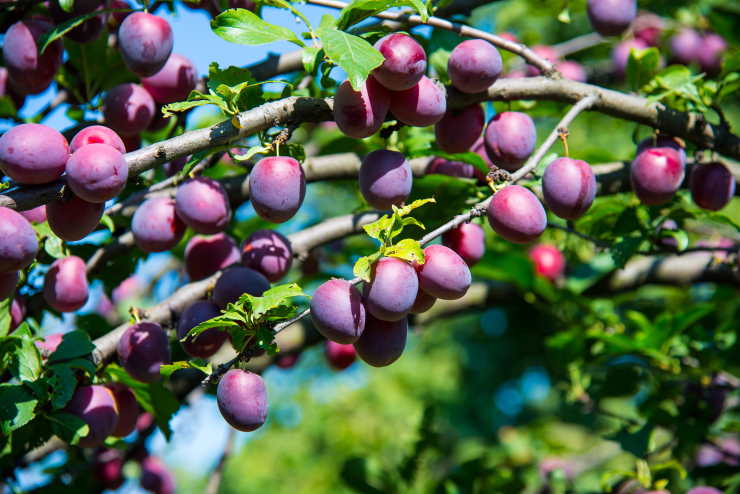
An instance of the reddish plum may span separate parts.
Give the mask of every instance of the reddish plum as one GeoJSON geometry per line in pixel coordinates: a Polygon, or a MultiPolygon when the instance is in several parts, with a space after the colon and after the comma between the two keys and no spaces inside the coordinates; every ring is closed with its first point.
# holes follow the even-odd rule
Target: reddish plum
{"type": "Polygon", "coordinates": [[[361,295],[357,288],[349,282],[339,279],[332,279],[319,286],[311,299],[310,307],[312,320],[318,331],[329,340],[343,344],[354,343],[360,336],[364,330],[366,314],[361,295]]]}
{"type": "Polygon", "coordinates": [[[531,191],[519,185],[510,185],[495,193],[488,207],[488,219],[494,231],[510,242],[517,243],[528,243],[537,239],[547,227],[547,219],[545,211],[541,203],[531,191]]]}

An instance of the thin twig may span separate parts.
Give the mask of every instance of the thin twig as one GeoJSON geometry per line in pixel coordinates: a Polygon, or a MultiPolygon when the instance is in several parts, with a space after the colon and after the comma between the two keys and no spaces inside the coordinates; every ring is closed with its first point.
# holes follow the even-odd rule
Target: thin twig
{"type": "Polygon", "coordinates": [[[219,460],[210,477],[203,494],[217,494],[223,477],[223,470],[227,460],[233,452],[236,434],[235,429],[230,428],[223,452],[219,460]]]}

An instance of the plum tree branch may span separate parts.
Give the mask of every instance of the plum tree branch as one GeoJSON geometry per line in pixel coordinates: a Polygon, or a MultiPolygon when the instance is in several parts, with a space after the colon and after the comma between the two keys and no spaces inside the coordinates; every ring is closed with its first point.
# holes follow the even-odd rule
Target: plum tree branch
{"type": "MultiPolygon", "coordinates": [[[[372,16],[381,19],[402,22],[412,26],[421,25],[426,25],[436,28],[454,32],[462,36],[483,39],[498,47],[520,56],[530,64],[536,67],[544,74],[549,77],[559,77],[559,73],[553,64],[545,58],[539,56],[525,45],[511,41],[496,35],[458,23],[446,20],[439,17],[431,16],[425,21],[419,15],[402,12],[382,12],[372,16]]],[[[307,3],[338,9],[344,9],[348,4],[337,0],[307,0],[307,3]]]]}

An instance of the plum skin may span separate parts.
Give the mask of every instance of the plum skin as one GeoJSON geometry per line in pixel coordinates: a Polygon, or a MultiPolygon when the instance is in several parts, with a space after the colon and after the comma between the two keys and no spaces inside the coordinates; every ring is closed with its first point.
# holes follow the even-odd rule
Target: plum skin
{"type": "Polygon", "coordinates": [[[101,445],[105,439],[113,433],[119,418],[119,414],[113,394],[108,388],[100,385],[79,386],[75,391],[65,410],[81,418],[89,427],[89,433],[79,440],[79,446],[84,447],[92,447],[101,445]]]}
{"type": "Polygon", "coordinates": [[[0,137],[0,167],[5,174],[20,184],[34,185],[48,183],[58,179],[64,173],[66,164],[69,157],[69,147],[67,141],[61,133],[43,124],[28,123],[15,126],[10,129],[0,137]]]}
{"type": "Polygon", "coordinates": [[[355,342],[361,335],[365,327],[366,313],[359,290],[353,285],[347,281],[338,279],[332,279],[319,286],[314,293],[310,303],[311,317],[318,331],[327,339],[342,344],[350,344],[355,342]]]}
{"type": "Polygon", "coordinates": [[[120,383],[115,382],[104,385],[110,390],[114,397],[118,411],[119,417],[115,428],[111,435],[117,437],[125,437],[132,433],[136,427],[136,423],[140,412],[140,408],[131,389],[120,383]]]}
{"type": "MultiPolygon", "coordinates": [[[[215,354],[221,347],[226,340],[228,336],[227,332],[218,328],[210,328],[194,337],[180,342],[183,348],[187,354],[193,357],[204,358],[208,358],[215,354]]],[[[221,313],[217,305],[209,301],[196,301],[187,307],[180,316],[177,327],[177,335],[180,340],[186,336],[190,330],[202,322],[211,319],[220,315],[221,313]]]]}
{"type": "Polygon", "coordinates": [[[510,185],[495,193],[488,207],[488,219],[494,231],[510,242],[517,243],[528,243],[539,237],[547,226],[547,219],[545,211],[541,203],[531,191],[519,185],[510,185]]]}
{"type": "Polygon", "coordinates": [[[403,33],[392,33],[385,36],[376,42],[375,47],[385,58],[382,65],[373,70],[372,74],[375,79],[387,89],[396,91],[409,89],[418,83],[426,70],[427,62],[426,55],[421,45],[408,35],[403,33]]]}
{"type": "Polygon", "coordinates": [[[403,155],[399,152],[381,149],[371,152],[363,159],[359,173],[359,187],[364,198],[371,206],[381,210],[390,209],[392,205],[400,206],[408,197],[411,191],[413,182],[413,174],[409,163],[403,155]]]}
{"type": "Polygon", "coordinates": [[[142,79],[142,85],[152,96],[157,103],[164,104],[185,100],[196,85],[197,81],[197,75],[195,67],[189,59],[179,54],[172,54],[168,59],[162,69],[153,75],[142,79]]]}
{"type": "Polygon", "coordinates": [[[588,0],[587,5],[587,13],[592,25],[596,31],[605,36],[615,36],[620,34],[627,29],[636,16],[637,10],[636,0],[588,0]]]}
{"type": "Polygon", "coordinates": [[[472,104],[460,110],[448,109],[440,121],[435,124],[435,136],[438,147],[444,151],[450,153],[459,153],[468,152],[480,136],[485,125],[485,115],[482,105],[478,104],[472,104]]]}
{"type": "Polygon", "coordinates": [[[484,141],[486,153],[493,164],[509,171],[514,171],[521,167],[533,151],[536,139],[536,129],[533,121],[528,115],[520,112],[504,112],[496,115],[489,121],[484,134],[484,141]]]}
{"type": "MultiPolygon", "coordinates": [[[[131,83],[125,83],[114,87],[105,95],[103,113],[106,124],[118,132],[123,138],[132,136],[146,130],[154,118],[155,108],[154,100],[147,90],[140,85],[131,83]]],[[[126,149],[136,148],[127,144],[126,149]]]]}
{"type": "Polygon", "coordinates": [[[547,244],[539,244],[530,250],[529,256],[533,263],[537,274],[552,281],[554,281],[563,275],[565,268],[565,259],[562,253],[555,246],[547,244]]]}
{"type": "Polygon", "coordinates": [[[358,356],[369,365],[376,367],[385,367],[396,361],[402,354],[405,348],[408,328],[407,318],[403,318],[397,321],[384,321],[367,314],[366,327],[361,337],[353,344],[358,356]]]}
{"type": "Polygon", "coordinates": [[[105,207],[105,203],[93,203],[82,199],[74,195],[71,195],[67,198],[57,199],[47,204],[47,217],[50,228],[55,234],[64,240],[69,241],[75,241],[84,238],[98,226],[104,212],[105,207]]]}
{"type": "Polygon", "coordinates": [[[73,153],[83,146],[96,143],[101,144],[106,144],[117,149],[120,153],[125,154],[126,152],[125,144],[119,135],[113,130],[107,127],[100,125],[92,125],[81,130],[74,136],[69,145],[69,151],[73,153]]]}
{"type": "Polygon", "coordinates": [[[135,12],[125,17],[118,30],[119,48],[124,61],[133,72],[142,77],[149,77],[160,71],[165,65],[172,51],[173,45],[173,34],[169,23],[163,18],[145,12],[135,12]]]}
{"type": "Polygon", "coordinates": [[[159,458],[152,456],[148,456],[141,461],[141,472],[140,483],[143,488],[157,494],[175,494],[176,488],[174,478],[163,462],[159,458]]]}
{"type": "Polygon", "coordinates": [[[247,267],[239,266],[233,266],[223,272],[215,284],[212,295],[213,300],[222,310],[230,303],[234,303],[245,293],[255,296],[261,296],[264,292],[270,288],[269,281],[260,273],[247,267]]]}
{"type": "Polygon", "coordinates": [[[596,179],[590,166],[585,161],[562,157],[556,159],[548,165],[543,176],[542,185],[543,194],[547,207],[559,217],[572,220],[580,218],[590,207],[595,197],[596,191],[596,179]]]}
{"type": "Polygon", "coordinates": [[[121,192],[125,186],[128,178],[128,165],[122,154],[115,148],[106,144],[93,143],[82,147],[72,154],[66,164],[67,183],[75,195],[88,202],[101,203],[113,198],[121,192]]]}
{"type": "Polygon", "coordinates": [[[343,344],[328,340],[325,343],[325,354],[328,364],[335,370],[343,370],[350,366],[356,359],[356,350],[352,344],[343,344]]]}
{"type": "Polygon", "coordinates": [[[359,91],[355,91],[349,81],[344,81],[338,88],[334,98],[333,114],[338,127],[346,136],[358,139],[369,137],[379,130],[388,112],[390,104],[390,93],[370,75],[359,91]]]}
{"type": "Polygon", "coordinates": [[[185,251],[185,263],[186,271],[191,281],[197,281],[205,278],[233,264],[239,262],[240,258],[239,250],[234,240],[223,232],[209,236],[194,236],[187,244],[185,251]]]}
{"type": "Polygon", "coordinates": [[[83,307],[89,296],[85,262],[77,256],[68,256],[56,260],[46,274],[43,291],[44,298],[49,305],[60,312],[73,312],[83,307]]]}
{"type": "Polygon", "coordinates": [[[443,244],[455,251],[470,267],[479,262],[485,253],[485,233],[483,229],[480,225],[473,223],[464,223],[444,233],[442,239],[443,244]]]}
{"type": "Polygon", "coordinates": [[[254,431],[265,423],[268,410],[267,391],[263,380],[259,375],[238,369],[230,369],[220,380],[217,389],[217,403],[220,411],[225,420],[235,429],[246,432],[254,431]]]}
{"type": "Polygon", "coordinates": [[[691,171],[690,186],[693,201],[702,208],[707,210],[718,211],[725,207],[730,201],[735,193],[735,178],[725,165],[719,162],[714,162],[695,166],[691,171]]]}
{"type": "Polygon", "coordinates": [[[448,62],[448,72],[453,86],[462,92],[472,94],[483,92],[497,80],[502,72],[502,59],[497,49],[489,42],[479,39],[474,39],[461,42],[453,49],[448,62]]]}
{"type": "Polygon", "coordinates": [[[442,119],[446,111],[446,90],[442,85],[423,75],[419,82],[408,90],[390,92],[390,111],[399,121],[411,126],[424,127],[436,124],[442,119]]]}
{"type": "Polygon", "coordinates": [[[259,216],[274,223],[282,223],[292,218],[300,207],[304,200],[306,187],[305,174],[299,162],[291,157],[274,156],[261,159],[253,168],[249,175],[250,199],[255,210],[259,216]]]}
{"type": "Polygon", "coordinates": [[[207,177],[199,177],[189,180],[179,186],[176,193],[176,213],[182,219],[184,223],[195,231],[202,234],[215,234],[224,230],[231,218],[231,210],[227,195],[221,184],[217,181],[207,177]]]}
{"type": "Polygon", "coordinates": [[[666,147],[660,148],[648,148],[638,154],[632,163],[630,174],[631,182],[634,190],[641,202],[648,205],[659,205],[670,201],[681,184],[684,178],[685,170],[679,153],[673,149],[666,147]]]}
{"type": "Polygon", "coordinates": [[[257,230],[246,239],[241,248],[242,256],[242,264],[260,272],[271,282],[276,282],[285,276],[290,269],[293,257],[290,240],[275,230],[257,230]]]}
{"type": "Polygon", "coordinates": [[[5,273],[13,271],[18,271],[27,267],[34,259],[38,251],[38,243],[35,231],[28,221],[19,213],[9,208],[0,207],[0,273],[5,273]]]}
{"type": "Polygon", "coordinates": [[[461,257],[451,249],[443,245],[429,245],[424,250],[425,262],[417,268],[419,283],[419,289],[437,298],[448,300],[454,300],[463,297],[470,286],[472,279],[469,267],[461,257]]]}
{"type": "Polygon", "coordinates": [[[3,46],[3,57],[11,87],[19,94],[39,94],[49,87],[62,62],[63,46],[61,40],[56,40],[48,46],[43,54],[39,55],[37,42],[42,35],[54,27],[45,18],[32,18],[19,21],[10,26],[5,34],[3,46]]]}
{"type": "Polygon", "coordinates": [[[390,257],[383,257],[373,265],[371,281],[365,284],[363,295],[366,311],[376,318],[386,321],[397,321],[404,318],[410,311],[416,298],[419,287],[419,281],[415,269],[408,263],[399,259],[390,257]]]}
{"type": "Polygon", "coordinates": [[[175,201],[168,197],[153,197],[148,199],[137,208],[132,219],[131,228],[137,246],[147,252],[161,252],[169,250],[176,246],[182,238],[186,228],[184,223],[177,215],[175,209],[175,201]]]}
{"type": "Polygon", "coordinates": [[[159,324],[145,321],[128,327],[123,334],[117,345],[117,352],[120,363],[131,376],[142,382],[149,383],[158,381],[160,377],[160,366],[170,363],[170,349],[167,335],[159,324]]]}

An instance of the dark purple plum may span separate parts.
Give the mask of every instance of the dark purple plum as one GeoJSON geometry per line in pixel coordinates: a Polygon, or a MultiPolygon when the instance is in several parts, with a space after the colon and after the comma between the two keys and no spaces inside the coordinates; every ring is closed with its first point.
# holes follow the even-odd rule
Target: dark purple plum
{"type": "Polygon", "coordinates": [[[585,68],[579,63],[570,60],[566,60],[556,64],[556,68],[561,74],[563,78],[579,82],[587,82],[587,74],[585,68]]]}
{"type": "Polygon", "coordinates": [[[710,75],[716,75],[721,71],[722,65],[722,57],[727,49],[727,43],[724,38],[714,33],[710,33],[703,36],[701,40],[701,45],[698,54],[698,61],[702,70],[710,75]]]}
{"type": "Polygon", "coordinates": [[[335,370],[343,370],[350,366],[356,359],[356,350],[352,344],[342,344],[329,340],[325,341],[325,354],[328,364],[335,370]]]}
{"type": "Polygon", "coordinates": [[[47,47],[43,54],[39,54],[37,42],[44,33],[52,29],[53,25],[44,19],[35,18],[18,21],[10,27],[5,34],[3,45],[3,56],[11,87],[20,94],[39,94],[48,88],[61,64],[63,48],[61,40],[56,40],[47,47]]]}
{"type": "Polygon", "coordinates": [[[176,193],[176,211],[178,215],[184,222],[188,226],[198,233],[205,234],[214,234],[223,231],[229,223],[231,216],[231,210],[226,192],[221,184],[217,181],[207,177],[199,177],[189,180],[179,186],[176,193]]]}
{"type": "Polygon", "coordinates": [[[118,31],[119,48],[124,61],[133,72],[142,77],[149,77],[160,71],[165,65],[172,51],[173,45],[173,34],[170,25],[164,18],[144,12],[136,12],[127,16],[121,24],[118,31]]]}
{"type": "Polygon", "coordinates": [[[43,184],[51,182],[59,178],[64,172],[66,163],[69,157],[69,149],[67,141],[61,133],[45,125],[30,123],[16,126],[4,133],[0,139],[0,167],[4,173],[17,182],[23,184],[43,184]]]}
{"type": "Polygon", "coordinates": [[[264,229],[255,231],[244,242],[241,249],[242,255],[242,264],[263,274],[269,281],[274,283],[284,277],[290,269],[292,262],[292,252],[290,242],[288,238],[276,231],[264,229]]]}
{"type": "Polygon", "coordinates": [[[217,403],[220,411],[225,420],[235,429],[246,432],[253,431],[262,426],[265,422],[268,410],[267,391],[263,380],[259,375],[239,369],[230,369],[221,379],[217,388],[217,403]]]}
{"type": "Polygon", "coordinates": [[[81,308],[87,301],[89,294],[85,262],[77,256],[69,256],[56,260],[45,275],[43,293],[44,298],[51,307],[60,312],[74,312],[81,308]]]}
{"type": "Polygon", "coordinates": [[[78,386],[66,407],[66,411],[79,417],[89,426],[89,433],[80,439],[79,445],[83,447],[93,447],[102,445],[105,439],[112,434],[118,421],[118,412],[113,394],[107,387],[99,385],[78,386]]]}
{"type": "Polygon", "coordinates": [[[410,311],[414,303],[419,287],[419,281],[415,269],[408,263],[397,258],[389,257],[383,257],[373,266],[371,282],[365,284],[363,296],[366,311],[379,319],[386,321],[397,321],[404,318],[410,311]]]}
{"type": "Polygon", "coordinates": [[[354,343],[360,336],[364,329],[366,316],[361,294],[357,288],[347,281],[339,279],[332,279],[319,286],[311,299],[310,307],[312,320],[318,331],[328,340],[343,344],[354,343]]]}
{"type": "Polygon", "coordinates": [[[567,157],[561,157],[556,159],[548,165],[543,176],[542,189],[545,203],[550,210],[559,217],[571,220],[578,219],[589,209],[594,199],[596,191],[596,180],[592,169],[585,161],[572,159],[567,157]]]}
{"type": "Polygon", "coordinates": [[[478,104],[474,104],[459,110],[448,109],[441,120],[435,124],[435,133],[437,146],[444,151],[450,153],[459,153],[468,152],[481,135],[485,124],[485,115],[482,105],[478,104]]]}
{"type": "Polygon", "coordinates": [[[306,183],[303,169],[298,161],[290,157],[273,156],[264,158],[255,164],[249,175],[250,197],[253,207],[259,216],[274,223],[282,223],[292,218],[301,206],[305,196],[306,183]]]}
{"type": "Polygon", "coordinates": [[[485,234],[483,229],[480,225],[473,223],[464,223],[443,234],[442,240],[443,244],[451,249],[455,252],[466,262],[468,266],[473,266],[482,258],[485,253],[485,234]]]}
{"type": "Polygon", "coordinates": [[[141,487],[155,494],[175,494],[176,490],[175,480],[173,474],[169,471],[164,463],[159,458],[152,456],[148,456],[141,461],[141,474],[140,481],[141,487]]]}
{"type": "Polygon", "coordinates": [[[390,111],[401,122],[408,125],[422,127],[433,125],[440,121],[446,112],[446,92],[444,86],[423,75],[419,82],[408,90],[390,92],[390,111]]]}
{"type": "Polygon", "coordinates": [[[67,198],[54,200],[47,204],[47,216],[50,228],[60,238],[67,241],[74,241],[79,240],[85,237],[96,229],[104,212],[105,207],[105,203],[91,203],[71,194],[67,198]]]}
{"type": "Polygon", "coordinates": [[[245,293],[255,296],[261,296],[264,292],[270,288],[269,281],[260,273],[249,268],[241,266],[233,266],[223,272],[216,283],[212,295],[213,301],[222,309],[226,307],[229,303],[234,303],[245,293]]]}
{"type": "MultiPolygon", "coordinates": [[[[103,113],[106,124],[117,131],[123,138],[137,134],[147,129],[154,117],[155,109],[155,103],[149,92],[140,85],[132,83],[125,83],[114,87],[107,94],[104,99],[103,113]]],[[[138,148],[126,142],[126,149],[131,150],[138,148]]]]}
{"type": "Polygon", "coordinates": [[[639,39],[627,39],[616,44],[613,49],[611,56],[613,68],[616,75],[621,78],[625,75],[629,57],[632,50],[639,52],[648,48],[648,45],[639,39]]]}
{"type": "Polygon", "coordinates": [[[452,300],[460,298],[465,295],[472,281],[471,273],[467,264],[455,251],[443,245],[428,245],[424,250],[425,262],[417,268],[419,289],[434,297],[446,300],[452,300]]]}
{"type": "Polygon", "coordinates": [[[383,210],[390,209],[392,205],[400,206],[408,197],[411,191],[413,180],[413,174],[409,163],[401,152],[387,150],[377,150],[370,153],[363,159],[359,174],[359,187],[364,198],[372,207],[383,210]]]}
{"type": "Polygon", "coordinates": [[[10,271],[6,273],[0,273],[0,300],[4,300],[12,296],[15,292],[17,284],[19,280],[19,271],[10,271]]]}
{"type": "Polygon", "coordinates": [[[92,469],[94,478],[106,489],[115,490],[121,487],[125,481],[123,474],[124,456],[123,452],[114,448],[105,448],[95,452],[95,456],[92,469]]]}
{"type": "MultiPolygon", "coordinates": [[[[193,357],[204,358],[208,358],[215,354],[221,347],[228,337],[228,333],[222,329],[216,328],[211,328],[199,334],[193,338],[188,338],[185,342],[181,341],[181,345],[187,354],[193,357]]],[[[196,301],[187,307],[182,313],[178,322],[177,331],[178,339],[182,340],[192,328],[205,321],[211,319],[222,314],[217,305],[209,301],[196,301]]]]}
{"type": "Polygon", "coordinates": [[[41,224],[47,221],[46,205],[42,205],[31,209],[23,211],[18,212],[31,223],[41,224]]]}
{"type": "Polygon", "coordinates": [[[485,91],[498,79],[502,72],[502,59],[497,49],[489,42],[479,39],[474,39],[461,42],[452,50],[448,63],[448,72],[452,85],[461,92],[473,94],[485,91]]]}
{"type": "Polygon", "coordinates": [[[456,161],[452,161],[438,157],[431,160],[426,170],[426,174],[439,174],[462,178],[479,178],[480,172],[472,165],[467,163],[456,161]]]}
{"type": "Polygon", "coordinates": [[[565,259],[562,253],[555,246],[547,244],[538,244],[529,251],[529,256],[533,263],[537,274],[551,281],[555,281],[562,276],[565,270],[565,259]]]}
{"type": "Polygon", "coordinates": [[[683,28],[676,34],[671,37],[669,41],[671,56],[671,61],[675,63],[688,65],[698,61],[702,47],[702,39],[698,32],[690,28],[683,28]]]}
{"type": "Polygon", "coordinates": [[[379,130],[387,115],[390,103],[390,93],[372,77],[368,77],[360,91],[355,91],[349,81],[344,81],[339,87],[334,98],[334,117],[338,127],[346,136],[358,139],[369,137],[379,130]]]}
{"type": "Polygon", "coordinates": [[[547,219],[545,211],[538,198],[530,190],[518,185],[510,185],[495,193],[487,209],[489,222],[496,233],[512,243],[528,243],[537,239],[547,227],[547,219]]]}
{"type": "Polygon", "coordinates": [[[281,354],[276,357],[274,361],[276,366],[282,369],[289,369],[295,366],[300,358],[301,353],[290,353],[286,354],[281,354]]]}
{"type": "Polygon", "coordinates": [[[534,122],[528,115],[520,112],[504,112],[496,115],[489,121],[484,136],[485,149],[489,158],[495,165],[510,171],[514,171],[521,167],[533,151],[536,139],[536,130],[534,122]]]}
{"type": "Polygon", "coordinates": [[[36,234],[29,222],[20,214],[14,210],[4,207],[0,207],[0,273],[5,273],[19,271],[31,264],[38,251],[38,243],[36,234]]]}
{"type": "Polygon", "coordinates": [[[422,290],[419,290],[415,301],[409,313],[416,314],[420,314],[425,312],[431,308],[438,299],[428,294],[422,290]]]}
{"type": "Polygon", "coordinates": [[[117,345],[117,352],[120,364],[134,379],[148,383],[155,382],[160,379],[160,366],[170,363],[170,350],[168,338],[166,333],[159,324],[151,322],[141,322],[128,327],[123,334],[117,345]]]}
{"type": "Polygon", "coordinates": [[[635,18],[637,13],[637,4],[636,0],[588,0],[587,5],[587,10],[588,16],[593,27],[596,31],[604,36],[616,36],[624,32],[629,26],[635,18]]]}
{"type": "Polygon", "coordinates": [[[671,148],[665,147],[658,148],[648,148],[638,154],[631,164],[631,180],[633,188],[641,202],[648,205],[659,205],[670,201],[681,184],[684,178],[684,166],[678,152],[671,148]]]}
{"type": "Polygon", "coordinates": [[[93,125],[83,129],[76,134],[71,141],[69,147],[69,151],[73,153],[82,147],[89,144],[105,144],[117,149],[121,154],[126,154],[126,148],[122,139],[115,131],[107,127],[100,125],[93,125]]]}
{"type": "Polygon", "coordinates": [[[194,64],[187,58],[178,54],[172,54],[162,69],[152,76],[144,78],[141,82],[144,88],[148,90],[157,103],[164,104],[186,100],[190,92],[195,88],[197,80],[197,74],[194,64]]]}
{"type": "Polygon", "coordinates": [[[470,151],[475,153],[479,155],[485,164],[489,169],[495,165],[491,161],[485,148],[485,141],[482,135],[471,148],[470,151]]]}
{"type": "Polygon", "coordinates": [[[141,411],[135,396],[131,389],[123,384],[114,382],[105,385],[113,394],[118,412],[118,420],[114,431],[110,434],[116,437],[126,437],[135,430],[138,417],[141,411]]]}
{"type": "Polygon", "coordinates": [[[142,143],[141,136],[137,133],[129,135],[121,135],[121,138],[123,141],[127,150],[130,152],[136,150],[140,148],[142,143]]]}
{"type": "Polygon", "coordinates": [[[698,165],[694,167],[691,173],[690,186],[692,198],[697,205],[704,209],[717,211],[725,207],[730,201],[735,193],[735,178],[725,165],[719,162],[713,162],[713,163],[698,165]]]}
{"type": "MultiPolygon", "coordinates": [[[[102,8],[103,4],[102,0],[75,0],[71,12],[67,12],[62,9],[58,0],[52,0],[48,2],[51,15],[56,24],[60,24],[102,8]]],[[[103,15],[98,15],[87,20],[64,35],[68,38],[79,43],[86,43],[94,40],[99,36],[103,29],[104,20],[103,15]]]]}
{"type": "Polygon", "coordinates": [[[182,239],[186,228],[184,223],[177,215],[175,209],[175,201],[168,197],[152,197],[140,205],[134,214],[131,225],[131,229],[137,246],[146,252],[160,252],[170,250],[182,239]]]}
{"type": "Polygon", "coordinates": [[[215,273],[220,270],[238,262],[241,258],[239,250],[234,240],[224,233],[221,233],[210,236],[194,236],[188,243],[185,250],[185,263],[186,271],[191,281],[195,281],[203,279],[215,273]]]}
{"type": "Polygon", "coordinates": [[[377,319],[368,313],[365,330],[362,335],[354,344],[357,355],[366,363],[375,367],[385,367],[396,361],[402,354],[405,348],[408,328],[408,323],[405,317],[400,320],[391,322],[377,319]]]}
{"type": "Polygon", "coordinates": [[[128,178],[128,165],[122,153],[115,148],[106,144],[89,144],[79,149],[71,155],[66,165],[67,184],[75,195],[89,202],[103,203],[113,198],[121,192],[125,186],[128,178]]]}
{"type": "Polygon", "coordinates": [[[427,62],[425,52],[421,45],[408,35],[403,33],[392,33],[385,36],[376,42],[375,47],[385,58],[383,64],[372,72],[374,78],[387,89],[397,91],[409,89],[417,84],[426,71],[427,62]]]}

